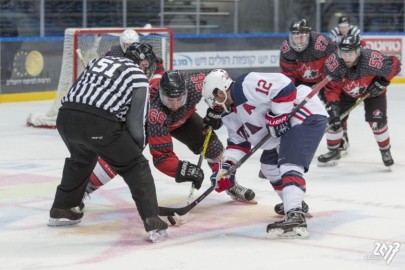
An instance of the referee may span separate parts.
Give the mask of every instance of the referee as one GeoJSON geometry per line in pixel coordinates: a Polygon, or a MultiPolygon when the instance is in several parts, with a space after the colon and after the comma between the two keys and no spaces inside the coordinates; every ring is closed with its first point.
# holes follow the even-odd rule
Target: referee
{"type": "Polygon", "coordinates": [[[167,224],[158,217],[158,206],[154,182],[147,159],[143,156],[142,151],[145,146],[145,123],[148,107],[149,83],[145,73],[153,73],[153,69],[156,65],[156,57],[152,47],[148,44],[133,43],[128,48],[123,57],[106,56],[92,61],[80,76],[63,99],[57,120],[57,129],[70,153],[70,157],[66,158],[61,182],[57,188],[54,201],[50,213],[50,219],[47,226],[61,226],[79,223],[84,214],[78,207],[83,198],[89,177],[97,161],[98,156],[104,159],[124,180],[128,186],[144,224],[145,229],[150,235],[151,240],[155,242],[164,239],[167,234],[167,224]],[[129,134],[126,118],[129,110],[135,118],[127,121],[132,123],[131,130],[137,130],[135,137],[129,134]]]}

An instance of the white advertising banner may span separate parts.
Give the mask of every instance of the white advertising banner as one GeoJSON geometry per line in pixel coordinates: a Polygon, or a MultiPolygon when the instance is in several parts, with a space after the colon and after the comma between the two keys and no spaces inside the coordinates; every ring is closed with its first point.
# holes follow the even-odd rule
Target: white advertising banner
{"type": "Polygon", "coordinates": [[[229,68],[234,68],[275,67],[279,67],[279,50],[255,50],[249,51],[220,51],[198,52],[188,52],[174,53],[174,61],[173,65],[174,69],[185,70],[202,69],[229,68]]]}

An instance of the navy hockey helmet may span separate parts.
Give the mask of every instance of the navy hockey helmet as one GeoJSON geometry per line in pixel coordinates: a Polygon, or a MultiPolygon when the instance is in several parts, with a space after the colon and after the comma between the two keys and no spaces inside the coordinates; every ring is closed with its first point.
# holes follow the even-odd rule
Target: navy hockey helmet
{"type": "Polygon", "coordinates": [[[309,43],[311,28],[311,27],[308,21],[304,19],[294,21],[291,25],[289,29],[289,43],[290,45],[295,51],[300,52],[306,49],[309,43]]]}
{"type": "Polygon", "coordinates": [[[164,73],[160,81],[159,95],[162,102],[165,106],[172,110],[176,110],[181,107],[186,103],[187,97],[187,92],[185,80],[183,76],[179,71],[176,70],[172,71],[168,71],[164,73]]]}

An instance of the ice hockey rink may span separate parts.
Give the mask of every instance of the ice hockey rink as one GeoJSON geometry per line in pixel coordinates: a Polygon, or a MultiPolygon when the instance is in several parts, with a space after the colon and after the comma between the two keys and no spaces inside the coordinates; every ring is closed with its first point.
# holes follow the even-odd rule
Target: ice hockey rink
{"type": "MultiPolygon", "coordinates": [[[[188,218],[188,222],[180,226],[169,226],[167,240],[159,243],[150,243],[124,181],[118,177],[96,192],[86,202],[85,214],[80,224],[68,227],[51,228],[46,225],[55,190],[60,181],[64,160],[68,153],[56,130],[37,129],[25,126],[25,119],[30,112],[46,112],[51,105],[51,101],[0,104],[0,217],[0,269],[10,270],[19,269],[154,269],[177,270],[222,269],[251,270],[274,269],[405,269],[405,120],[404,116],[405,96],[405,86],[397,84],[389,87],[388,100],[389,127],[395,164],[390,171],[383,165],[379,151],[371,131],[364,119],[364,109],[361,105],[353,111],[349,120],[349,133],[351,146],[347,155],[342,158],[338,166],[326,168],[317,167],[315,159],[305,177],[307,181],[306,201],[314,218],[307,219],[309,239],[294,239],[272,240],[266,238],[266,224],[281,219],[274,212],[273,208],[280,200],[267,181],[258,178],[259,165],[259,152],[252,156],[237,172],[238,183],[253,189],[256,193],[257,205],[248,205],[233,201],[225,194],[213,192],[194,208],[188,218]]],[[[158,171],[152,166],[160,206],[185,206],[190,188],[189,183],[178,184],[158,171]]],[[[175,150],[180,158],[196,163],[199,158],[182,145],[175,141],[175,150]]],[[[209,167],[203,163],[206,179],[201,190],[195,192],[195,198],[210,186],[209,167]]],[[[323,140],[315,156],[326,152],[326,144],[323,140]]],[[[224,144],[226,139],[225,129],[220,129],[218,133],[224,144]]],[[[199,113],[205,114],[204,104],[200,104],[199,113]]],[[[145,149],[144,154],[150,159],[149,149],[145,149]]]]}

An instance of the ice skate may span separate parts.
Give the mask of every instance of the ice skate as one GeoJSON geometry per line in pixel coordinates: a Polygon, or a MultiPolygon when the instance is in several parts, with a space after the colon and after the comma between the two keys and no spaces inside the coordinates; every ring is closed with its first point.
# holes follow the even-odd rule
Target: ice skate
{"type": "Polygon", "coordinates": [[[388,167],[391,171],[391,167],[394,163],[394,161],[391,154],[390,149],[390,148],[384,150],[380,149],[381,154],[384,165],[388,167]]]}
{"type": "Polygon", "coordinates": [[[338,149],[334,150],[331,150],[327,153],[319,156],[318,159],[318,166],[321,167],[325,167],[336,166],[338,163],[338,161],[341,157],[340,150],[338,149]]]}
{"type": "Polygon", "coordinates": [[[307,230],[307,226],[305,218],[304,213],[301,208],[295,208],[288,211],[283,220],[269,224],[267,227],[267,237],[271,239],[282,238],[307,238],[309,235],[307,230]]]}
{"type": "Polygon", "coordinates": [[[74,208],[66,209],[52,208],[50,211],[50,218],[47,225],[52,227],[55,226],[62,226],[71,225],[75,224],[80,223],[82,216],[83,218],[83,212],[78,208],[80,207],[72,207],[74,208]]]}
{"type": "Polygon", "coordinates": [[[348,153],[348,149],[350,146],[348,138],[346,132],[343,137],[339,147],[338,150],[340,150],[340,153],[342,156],[347,154],[348,153]]]}
{"type": "MultiPolygon", "coordinates": [[[[305,217],[311,218],[313,217],[311,213],[309,213],[309,207],[305,201],[302,201],[302,211],[305,215],[305,217]]],[[[283,202],[275,205],[274,210],[278,215],[285,215],[283,202]]]]}
{"type": "Polygon", "coordinates": [[[166,222],[163,221],[163,220],[156,216],[157,217],[150,217],[145,219],[144,222],[144,226],[146,231],[148,232],[150,240],[155,243],[155,242],[159,242],[165,240],[167,236],[167,230],[168,226],[166,222]]]}
{"type": "Polygon", "coordinates": [[[234,186],[227,190],[226,189],[226,193],[234,200],[237,201],[244,202],[252,204],[257,204],[257,202],[258,201],[254,200],[255,194],[253,190],[246,188],[236,183],[235,182],[234,186]]]}

